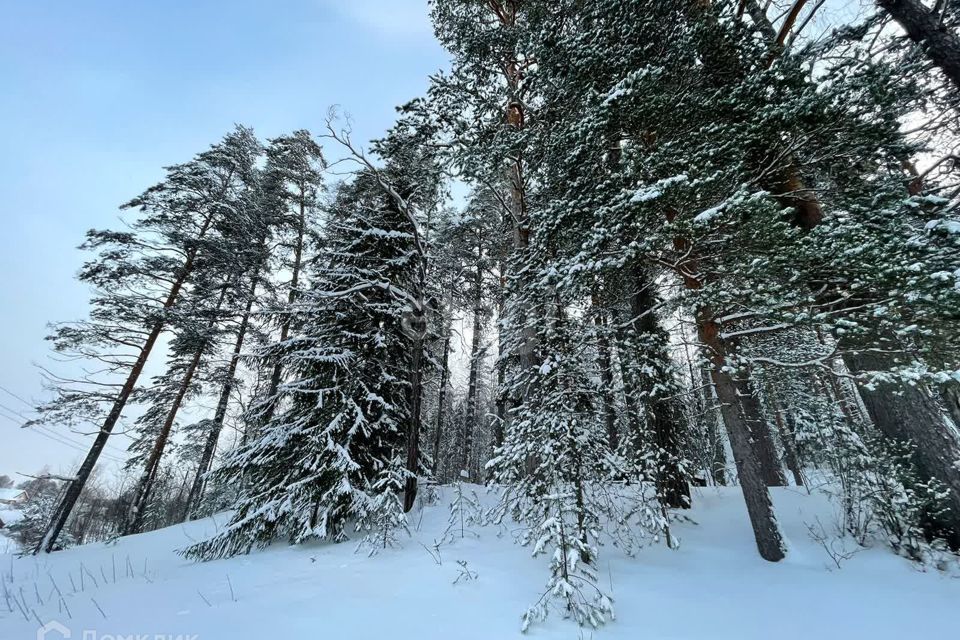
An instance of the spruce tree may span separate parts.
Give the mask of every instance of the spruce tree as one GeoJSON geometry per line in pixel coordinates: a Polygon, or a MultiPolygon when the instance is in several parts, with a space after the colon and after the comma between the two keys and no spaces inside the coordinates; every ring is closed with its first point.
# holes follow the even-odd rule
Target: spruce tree
{"type": "MultiPolygon", "coordinates": [[[[231,454],[214,475],[241,485],[234,518],[222,534],[186,549],[187,556],[202,558],[229,556],[262,546],[281,536],[295,543],[314,538],[346,539],[350,524],[374,544],[390,545],[396,529],[404,526],[404,496],[412,475],[406,463],[418,400],[414,395],[417,361],[410,343],[423,337],[422,317],[423,253],[417,242],[419,216],[437,202],[430,161],[413,130],[401,123],[374,148],[385,164],[379,169],[362,156],[355,156],[362,165],[354,179],[338,188],[324,233],[325,240],[310,277],[311,285],[291,309],[299,333],[282,346],[281,363],[290,371],[291,381],[277,388],[276,413],[251,441],[231,454]]],[[[345,144],[352,144],[345,135],[330,131],[345,144]]]]}

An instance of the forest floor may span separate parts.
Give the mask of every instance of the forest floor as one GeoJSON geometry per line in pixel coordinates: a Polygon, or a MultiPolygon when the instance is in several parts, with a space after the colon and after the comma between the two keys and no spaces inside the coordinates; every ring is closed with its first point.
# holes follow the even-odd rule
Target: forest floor
{"type": "MultiPolygon", "coordinates": [[[[0,571],[6,596],[0,593],[0,639],[35,639],[41,622],[58,621],[45,638],[117,639],[121,636],[174,637],[196,640],[256,639],[298,639],[424,640],[444,638],[496,640],[519,637],[521,612],[540,598],[548,575],[547,560],[514,543],[510,531],[492,526],[472,528],[473,534],[441,545],[437,560],[433,546],[447,528],[452,489],[443,488],[437,503],[413,513],[410,538],[371,557],[351,543],[321,543],[292,547],[282,544],[238,558],[200,563],[185,560],[174,552],[223,526],[225,515],[125,538],[112,545],[96,543],[37,558],[0,555],[0,571]],[[463,561],[473,577],[461,576],[463,561]]],[[[786,561],[767,563],[757,555],[738,488],[697,489],[689,519],[673,526],[682,543],[677,551],[653,545],[628,558],[609,545],[602,548],[599,566],[602,585],[614,598],[618,619],[596,631],[581,629],[556,611],[526,633],[531,638],[664,639],[887,639],[955,637],[960,625],[960,579],[953,573],[922,569],[881,546],[863,550],[849,541],[834,541],[835,555],[853,553],[837,567],[829,552],[810,534],[810,527],[834,530],[835,511],[825,497],[794,488],[773,489],[781,525],[791,547],[786,561]]],[[[496,498],[474,487],[488,505],[496,498]]]]}

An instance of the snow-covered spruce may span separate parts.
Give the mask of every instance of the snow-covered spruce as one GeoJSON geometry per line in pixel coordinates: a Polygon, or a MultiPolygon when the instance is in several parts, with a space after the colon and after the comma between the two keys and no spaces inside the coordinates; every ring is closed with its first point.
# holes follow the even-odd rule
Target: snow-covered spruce
{"type": "Polygon", "coordinates": [[[399,144],[397,137],[409,142],[407,129],[400,126],[376,148],[386,161],[383,169],[366,167],[339,189],[332,204],[324,245],[310,274],[311,285],[291,307],[299,334],[275,346],[290,380],[278,385],[275,415],[250,442],[233,453],[215,473],[220,482],[236,482],[241,488],[232,521],[222,533],[185,550],[188,557],[211,558],[243,553],[282,537],[296,544],[314,538],[346,539],[354,529],[383,547],[392,543],[395,529],[405,524],[401,494],[409,476],[405,463],[413,393],[409,376],[414,365],[409,322],[422,285],[421,260],[409,214],[417,204],[432,205],[432,186],[429,173],[418,173],[410,155],[417,148],[399,144]]]}

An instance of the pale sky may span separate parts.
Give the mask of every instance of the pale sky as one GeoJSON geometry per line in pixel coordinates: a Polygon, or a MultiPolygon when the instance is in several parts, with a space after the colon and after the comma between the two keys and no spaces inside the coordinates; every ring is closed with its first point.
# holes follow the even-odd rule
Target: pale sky
{"type": "MultiPolygon", "coordinates": [[[[28,404],[44,397],[35,363],[47,363],[46,323],[84,317],[88,292],[72,278],[86,256],[76,248],[88,228],[117,226],[118,206],[162,177],[162,166],[186,160],[218,139],[236,123],[250,125],[262,139],[300,128],[320,131],[328,107],[336,104],[352,115],[356,140],[379,136],[394,121],[394,107],[424,92],[428,75],[447,65],[445,54],[433,38],[425,0],[166,0],[158,3],[121,0],[0,0],[0,263],[0,474],[32,473],[48,464],[54,472],[70,473],[85,452],[91,437],[60,431],[73,445],[19,428],[24,416],[32,415],[28,404]]],[[[113,442],[107,453],[117,455],[125,442],[113,442]]],[[[107,471],[117,463],[102,459],[107,471]]]]}

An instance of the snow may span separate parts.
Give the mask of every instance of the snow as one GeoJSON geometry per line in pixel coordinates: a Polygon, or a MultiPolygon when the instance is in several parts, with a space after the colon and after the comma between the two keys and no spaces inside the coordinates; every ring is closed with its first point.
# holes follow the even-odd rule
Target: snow
{"type": "MultiPolygon", "coordinates": [[[[539,598],[548,577],[546,560],[513,543],[513,528],[473,527],[471,534],[434,547],[446,529],[453,490],[444,487],[439,503],[414,512],[410,520],[411,538],[370,558],[350,543],[318,543],[295,547],[280,544],[248,556],[205,563],[188,562],[173,552],[224,526],[226,515],[126,538],[113,545],[94,544],[37,558],[0,556],[0,576],[8,594],[23,594],[30,620],[0,599],[0,638],[34,638],[39,622],[60,621],[76,639],[137,634],[195,636],[196,640],[263,638],[298,639],[331,638],[413,640],[440,638],[497,640],[520,637],[520,614],[539,598]],[[53,583],[61,590],[72,618],[61,610],[53,583]]],[[[608,545],[600,550],[599,576],[613,597],[618,619],[591,636],[610,639],[829,639],[954,637],[960,617],[960,580],[934,570],[923,571],[882,547],[861,550],[838,568],[810,534],[807,526],[833,527],[833,508],[824,497],[794,488],[772,489],[781,526],[790,543],[788,559],[773,565],[758,557],[738,488],[697,489],[689,520],[674,525],[682,546],[676,551],[653,545],[629,559],[608,545]]],[[[592,637],[554,610],[546,622],[532,626],[527,635],[538,639],[592,637]]],[[[488,506],[495,498],[480,487],[473,487],[488,506]]]]}
{"type": "Polygon", "coordinates": [[[937,219],[929,221],[926,225],[926,230],[930,231],[935,229],[942,228],[949,234],[960,235],[960,221],[947,219],[937,219]]]}
{"type": "Polygon", "coordinates": [[[721,214],[725,210],[725,205],[720,205],[703,211],[694,217],[695,222],[704,224],[709,222],[721,214]]]}
{"type": "Polygon", "coordinates": [[[13,509],[0,509],[0,522],[3,522],[6,527],[21,520],[23,517],[22,511],[13,509]]]}
{"type": "Polygon", "coordinates": [[[24,490],[11,488],[0,488],[0,502],[7,502],[12,503],[22,499],[25,495],[24,490]]]}
{"type": "Polygon", "coordinates": [[[631,197],[631,203],[641,203],[650,201],[658,198],[663,194],[664,190],[676,185],[685,183],[690,180],[686,174],[681,174],[660,180],[654,184],[642,187],[636,190],[631,197]]]}

